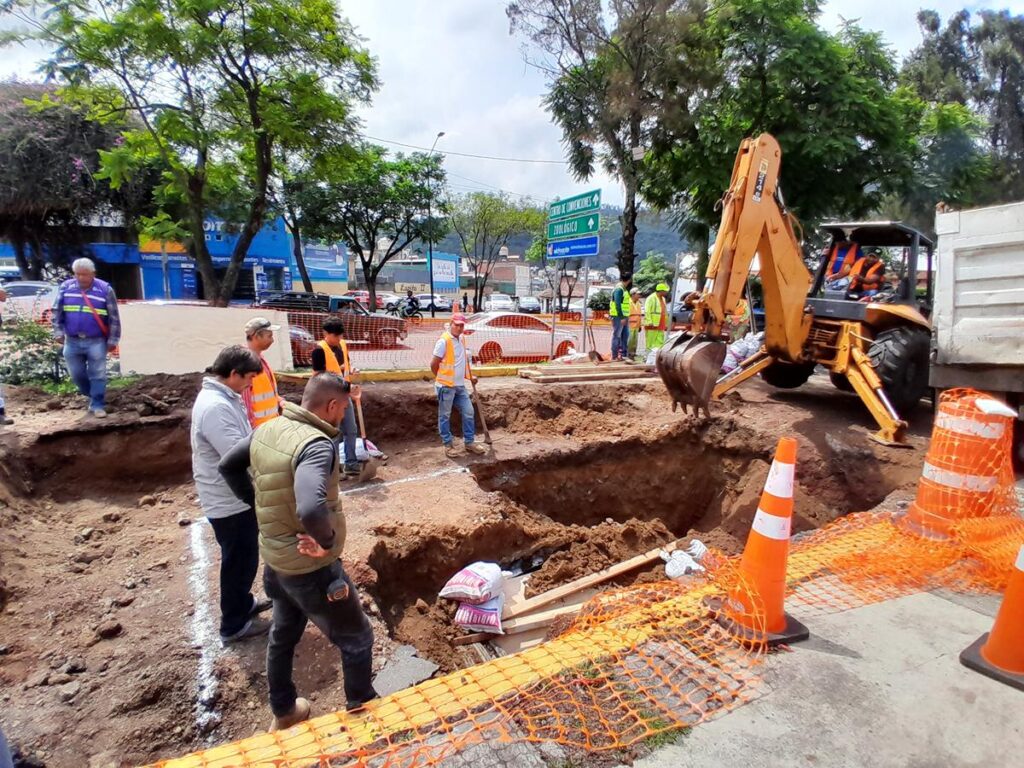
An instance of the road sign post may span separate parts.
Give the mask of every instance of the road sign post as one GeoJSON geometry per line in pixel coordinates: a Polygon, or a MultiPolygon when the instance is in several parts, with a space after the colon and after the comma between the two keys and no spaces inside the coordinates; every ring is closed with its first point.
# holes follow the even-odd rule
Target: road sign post
{"type": "Polygon", "coordinates": [[[599,255],[599,238],[601,194],[600,190],[593,190],[549,204],[547,231],[547,258],[552,259],[582,258],[599,255]]]}

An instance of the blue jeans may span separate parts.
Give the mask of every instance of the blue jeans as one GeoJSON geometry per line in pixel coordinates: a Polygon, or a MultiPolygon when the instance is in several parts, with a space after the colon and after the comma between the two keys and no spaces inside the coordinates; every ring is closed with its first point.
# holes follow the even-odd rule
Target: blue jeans
{"type": "Polygon", "coordinates": [[[358,430],[354,403],[350,400],[343,417],[341,424],[341,433],[344,450],[344,463],[350,465],[357,464],[356,451],[356,440],[358,436],[358,430]]]}
{"type": "Polygon", "coordinates": [[[628,317],[612,317],[612,326],[611,355],[612,359],[622,358],[627,356],[627,351],[629,335],[628,317]]]}
{"type": "Polygon", "coordinates": [[[101,337],[83,339],[67,336],[64,343],[63,354],[72,380],[81,394],[90,398],[90,409],[100,409],[105,407],[107,341],[101,337]]]}
{"type": "Polygon", "coordinates": [[[438,399],[438,427],[442,441],[445,446],[451,445],[453,438],[450,427],[450,418],[453,406],[457,406],[461,415],[464,441],[467,444],[472,444],[475,437],[475,425],[473,405],[465,386],[451,387],[435,385],[438,399]]]}

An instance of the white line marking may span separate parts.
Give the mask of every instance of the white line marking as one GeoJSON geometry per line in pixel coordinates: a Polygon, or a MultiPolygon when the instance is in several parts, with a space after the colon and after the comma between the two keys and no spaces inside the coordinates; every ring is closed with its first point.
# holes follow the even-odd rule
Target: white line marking
{"type": "Polygon", "coordinates": [[[424,474],[376,484],[366,485],[341,492],[342,495],[349,495],[383,489],[391,486],[431,479],[451,474],[460,474],[469,472],[468,468],[459,466],[447,468],[424,474]]]}
{"type": "Polygon", "coordinates": [[[196,694],[195,715],[197,728],[201,734],[209,731],[212,721],[219,722],[220,716],[210,707],[216,692],[217,682],[214,672],[214,664],[220,648],[219,631],[211,611],[208,575],[211,562],[205,534],[209,524],[205,518],[197,518],[190,527],[190,546],[192,561],[189,571],[189,583],[194,609],[191,619],[190,636],[192,644],[200,653],[196,675],[196,694]]]}

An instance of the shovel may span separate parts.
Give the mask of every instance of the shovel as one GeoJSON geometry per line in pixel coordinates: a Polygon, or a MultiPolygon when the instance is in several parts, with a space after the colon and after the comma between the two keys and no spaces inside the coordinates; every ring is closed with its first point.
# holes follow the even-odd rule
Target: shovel
{"type": "Polygon", "coordinates": [[[484,412],[477,391],[475,382],[470,378],[472,389],[472,398],[477,408],[480,418],[481,424],[484,434],[484,442],[488,445],[492,445],[492,440],[487,425],[484,412]]]}
{"type": "Polygon", "coordinates": [[[657,371],[673,399],[673,412],[680,403],[685,414],[688,406],[692,406],[696,415],[700,409],[710,418],[709,402],[727,351],[727,346],[724,342],[703,335],[693,336],[684,333],[680,333],[670,337],[658,351],[656,358],[657,371]]]}
{"type": "MultiPolygon", "coordinates": [[[[380,461],[378,458],[368,455],[367,459],[361,463],[358,482],[367,482],[375,477],[380,461]]],[[[357,420],[360,437],[363,442],[363,449],[369,453],[366,446],[366,435],[364,419],[361,404],[361,393],[352,398],[355,404],[357,420]]]]}

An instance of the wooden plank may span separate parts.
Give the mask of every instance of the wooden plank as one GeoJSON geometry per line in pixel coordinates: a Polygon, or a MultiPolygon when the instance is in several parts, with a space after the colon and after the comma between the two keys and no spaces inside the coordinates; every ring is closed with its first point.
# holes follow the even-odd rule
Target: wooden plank
{"type": "Polygon", "coordinates": [[[643,378],[650,378],[654,373],[643,371],[635,372],[588,374],[564,375],[549,375],[533,377],[529,380],[539,384],[585,382],[594,382],[643,378]]]}
{"type": "Polygon", "coordinates": [[[670,552],[677,548],[683,540],[677,540],[599,571],[543,593],[518,604],[504,606],[502,621],[525,615],[584,589],[592,587],[657,561],[662,550],[670,552]]]}
{"type": "Polygon", "coordinates": [[[484,633],[474,633],[458,637],[453,641],[453,645],[458,646],[463,646],[486,641],[493,637],[494,635],[490,633],[484,633]]]}
{"type": "Polygon", "coordinates": [[[507,635],[548,626],[562,616],[577,614],[582,607],[582,602],[560,606],[544,611],[522,615],[517,618],[513,618],[507,621],[502,620],[502,629],[507,635]]]}

